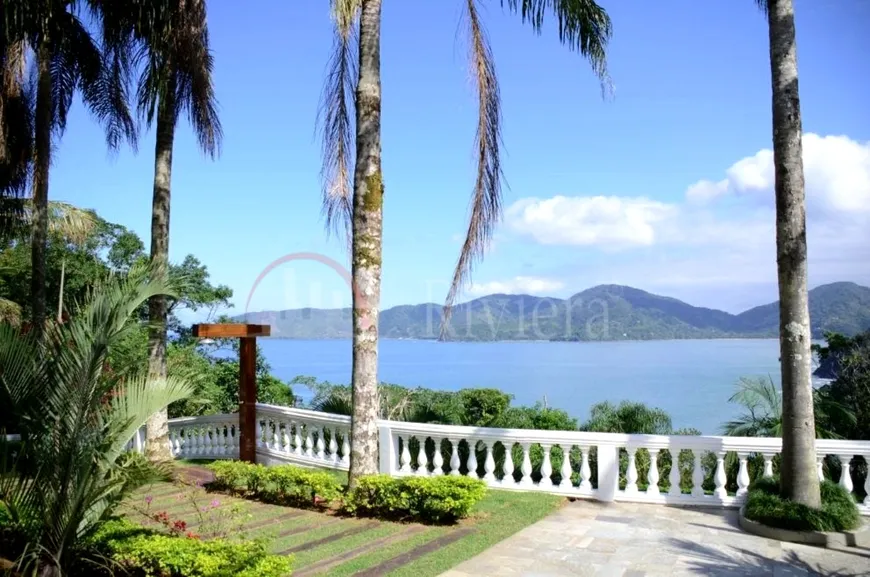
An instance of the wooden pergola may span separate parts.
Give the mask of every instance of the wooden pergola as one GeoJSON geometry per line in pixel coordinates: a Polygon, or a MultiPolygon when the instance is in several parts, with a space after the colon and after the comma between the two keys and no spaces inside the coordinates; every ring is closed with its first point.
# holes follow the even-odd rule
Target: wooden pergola
{"type": "Polygon", "coordinates": [[[270,325],[222,323],[224,324],[195,324],[192,328],[193,336],[199,338],[240,338],[239,411],[240,460],[256,463],[256,407],[257,397],[256,374],[256,337],[265,337],[270,336],[270,325]]]}

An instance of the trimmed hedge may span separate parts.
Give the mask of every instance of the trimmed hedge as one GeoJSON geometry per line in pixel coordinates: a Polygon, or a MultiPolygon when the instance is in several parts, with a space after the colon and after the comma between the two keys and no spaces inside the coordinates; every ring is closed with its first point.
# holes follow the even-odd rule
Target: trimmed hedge
{"type": "Polygon", "coordinates": [[[338,499],[342,492],[342,486],[334,476],[327,472],[287,465],[267,467],[238,461],[218,461],[207,466],[214,473],[215,479],[212,485],[215,489],[223,490],[269,502],[297,506],[309,506],[322,502],[328,504],[338,499]]]}
{"type": "Polygon", "coordinates": [[[388,475],[372,475],[359,478],[356,485],[344,498],[343,510],[350,514],[386,517],[412,518],[420,521],[444,523],[467,517],[472,507],[486,495],[486,486],[483,481],[466,477],[447,476],[427,477],[409,477],[395,478],[388,475]]]}
{"type": "Polygon", "coordinates": [[[110,563],[113,574],[135,577],[283,577],[291,574],[291,558],[268,554],[264,543],[260,541],[232,542],[222,539],[203,541],[198,539],[167,535],[155,532],[124,520],[115,520],[105,523],[91,539],[92,545],[110,563]]]}
{"type": "Polygon", "coordinates": [[[854,529],[860,525],[860,515],[853,497],[842,487],[830,481],[826,480],[821,483],[821,495],[822,505],[821,509],[815,509],[789,500],[781,496],[779,478],[763,478],[756,481],[750,486],[745,509],[745,517],[768,526],[797,531],[844,531],[854,529]]]}

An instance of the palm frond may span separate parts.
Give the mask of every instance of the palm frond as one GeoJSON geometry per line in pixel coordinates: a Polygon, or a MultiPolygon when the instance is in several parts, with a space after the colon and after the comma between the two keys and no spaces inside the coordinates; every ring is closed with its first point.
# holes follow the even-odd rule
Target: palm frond
{"type": "Polygon", "coordinates": [[[519,12],[524,23],[529,23],[538,35],[542,32],[546,12],[552,12],[558,23],[559,40],[573,51],[578,52],[588,60],[594,72],[600,78],[603,95],[612,91],[612,83],[608,70],[606,54],[607,45],[612,35],[612,22],[606,11],[593,0],[501,0],[502,6],[506,5],[513,14],[519,12]]]}
{"type": "Polygon", "coordinates": [[[49,230],[64,237],[74,244],[81,244],[91,237],[98,223],[98,218],[92,210],[81,209],[71,204],[58,201],[49,201],[49,230]]]}
{"type": "Polygon", "coordinates": [[[0,238],[7,238],[19,231],[18,227],[23,211],[22,199],[25,195],[32,166],[34,116],[34,95],[32,83],[24,74],[25,48],[23,41],[8,46],[4,52],[0,52],[2,63],[0,83],[0,238]]]}
{"type": "Polygon", "coordinates": [[[490,46],[478,14],[477,0],[466,0],[471,66],[475,74],[478,105],[478,124],[476,136],[477,175],[472,197],[469,222],[466,235],[454,273],[442,316],[441,335],[445,336],[452,309],[472,271],[473,264],[483,258],[501,214],[501,186],[503,178],[500,162],[501,128],[501,117],[499,87],[490,46]]]}
{"type": "Polygon", "coordinates": [[[321,97],[321,104],[317,122],[322,142],[322,212],[328,233],[333,232],[349,241],[353,200],[353,185],[355,94],[357,77],[358,23],[361,0],[332,0],[332,16],[334,24],[333,48],[327,67],[327,73],[321,97]]]}

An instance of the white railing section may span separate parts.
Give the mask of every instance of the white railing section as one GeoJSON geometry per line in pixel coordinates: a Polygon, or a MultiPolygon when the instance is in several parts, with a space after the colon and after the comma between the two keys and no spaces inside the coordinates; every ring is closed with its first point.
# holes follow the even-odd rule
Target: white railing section
{"type": "MultiPolygon", "coordinates": [[[[600,500],[683,505],[738,507],[743,501],[751,480],[759,476],[771,476],[775,474],[783,442],[778,438],[643,435],[449,426],[379,420],[380,472],[398,476],[466,475],[482,479],[491,487],[510,490],[541,491],[574,497],[600,500]]],[[[287,463],[347,470],[349,465],[351,421],[349,417],[300,409],[257,404],[257,460],[266,464],[287,463]]],[[[238,452],[237,414],[170,420],[170,434],[176,458],[237,458],[238,452]]],[[[870,441],[816,440],[818,478],[830,478],[827,462],[839,462],[841,472],[835,480],[849,492],[856,493],[855,479],[861,462],[870,463],[870,441]]],[[[863,482],[863,494],[859,507],[863,515],[870,515],[870,474],[863,482]]]]}
{"type": "Polygon", "coordinates": [[[267,462],[290,462],[310,466],[316,466],[347,470],[349,466],[350,446],[350,431],[351,421],[349,417],[307,410],[257,404],[257,452],[267,462]]]}
{"type": "Polygon", "coordinates": [[[175,458],[186,459],[206,458],[211,459],[237,459],[239,455],[239,447],[238,414],[221,414],[204,416],[169,419],[169,437],[172,454],[175,458]]]}

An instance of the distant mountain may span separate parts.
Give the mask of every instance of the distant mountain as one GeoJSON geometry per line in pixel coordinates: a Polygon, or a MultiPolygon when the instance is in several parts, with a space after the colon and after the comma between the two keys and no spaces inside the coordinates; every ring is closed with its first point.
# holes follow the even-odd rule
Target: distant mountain
{"type": "MultiPolygon", "coordinates": [[[[446,335],[447,340],[482,341],[505,340],[633,340],[750,337],[775,337],[778,333],[778,302],[763,305],[735,315],[719,310],[692,306],[679,300],[620,285],[599,285],[564,299],[519,295],[496,294],[478,298],[454,307],[446,335]]],[[[820,338],[826,330],[852,335],[870,329],[870,289],[850,282],[840,282],[816,287],[809,294],[813,338],[820,338]]],[[[274,337],[302,339],[351,338],[351,309],[305,309],[249,313],[236,318],[247,322],[271,324],[274,337]]],[[[380,316],[380,335],[385,338],[439,339],[443,310],[440,304],[429,303],[417,305],[403,305],[384,310],[380,316]]]]}

